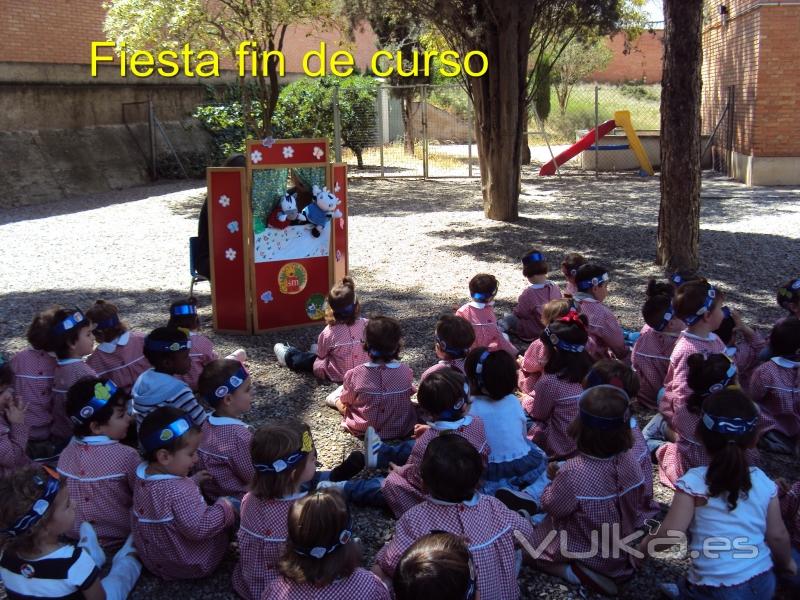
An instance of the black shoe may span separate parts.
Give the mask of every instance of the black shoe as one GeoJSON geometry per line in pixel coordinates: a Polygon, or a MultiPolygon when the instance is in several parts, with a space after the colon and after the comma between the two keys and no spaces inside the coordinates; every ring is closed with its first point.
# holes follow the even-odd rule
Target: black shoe
{"type": "Polygon", "coordinates": [[[362,471],[365,465],[365,457],[363,452],[359,451],[354,451],[339,465],[331,471],[329,481],[336,482],[348,480],[362,471]]]}
{"type": "Polygon", "coordinates": [[[313,237],[318,238],[320,237],[321,233],[320,231],[315,228],[311,231],[313,237]]]}
{"type": "Polygon", "coordinates": [[[538,512],[538,506],[531,496],[523,492],[517,491],[510,488],[500,488],[495,493],[495,497],[513,511],[525,510],[528,514],[533,515],[538,512]]]}

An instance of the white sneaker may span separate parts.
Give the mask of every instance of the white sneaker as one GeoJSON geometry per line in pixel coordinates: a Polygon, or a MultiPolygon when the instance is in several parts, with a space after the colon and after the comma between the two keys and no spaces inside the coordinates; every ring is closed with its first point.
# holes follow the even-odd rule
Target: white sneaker
{"type": "Polygon", "coordinates": [[[318,344],[316,343],[312,343],[309,348],[309,352],[316,354],[317,354],[318,346],[318,344]]]}
{"type": "Polygon", "coordinates": [[[104,551],[100,545],[95,531],[92,525],[85,520],[79,527],[79,532],[80,538],[77,546],[86,550],[92,558],[98,567],[102,567],[106,561],[106,556],[104,551]]]}
{"type": "Polygon", "coordinates": [[[382,441],[380,437],[372,426],[369,426],[366,431],[364,438],[366,461],[367,468],[374,469],[377,467],[378,456],[378,452],[382,445],[382,441]]]}
{"type": "Polygon", "coordinates": [[[280,365],[286,367],[287,365],[285,360],[285,356],[290,347],[287,343],[278,343],[274,345],[273,350],[275,354],[277,360],[280,365]]]}
{"type": "Polygon", "coordinates": [[[334,391],[327,395],[324,402],[327,407],[333,408],[338,410],[337,403],[341,396],[343,390],[343,386],[339,385],[334,391]]]}
{"type": "Polygon", "coordinates": [[[316,488],[318,490],[328,488],[335,488],[339,489],[343,491],[347,481],[340,481],[336,482],[325,480],[326,481],[321,481],[317,483],[316,488]]]}
{"type": "Polygon", "coordinates": [[[137,551],[134,545],[132,533],[127,538],[125,542],[121,548],[117,551],[112,560],[112,564],[116,564],[120,560],[129,555],[137,552],[137,551]]]}

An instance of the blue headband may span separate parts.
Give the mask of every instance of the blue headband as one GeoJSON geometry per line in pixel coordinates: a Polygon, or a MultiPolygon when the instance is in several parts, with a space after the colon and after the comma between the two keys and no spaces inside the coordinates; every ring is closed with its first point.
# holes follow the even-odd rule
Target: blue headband
{"type": "Polygon", "coordinates": [[[113,316],[107,319],[99,321],[94,324],[93,331],[108,329],[115,327],[121,323],[117,315],[113,315],[113,316]]]}
{"type": "Polygon", "coordinates": [[[488,302],[491,298],[495,296],[498,290],[498,286],[496,283],[494,287],[489,293],[477,292],[471,294],[471,297],[475,300],[479,302],[488,302]]]}
{"type": "MultiPolygon", "coordinates": [[[[735,377],[737,373],[737,368],[735,363],[732,360],[722,380],[712,385],[706,390],[700,393],[700,397],[705,397],[722,390],[729,386],[731,382],[735,377]]],[[[731,359],[726,354],[725,356],[731,359]]]]}
{"type": "Polygon", "coordinates": [[[533,252],[528,255],[522,258],[522,264],[529,264],[535,262],[543,262],[545,259],[543,254],[539,252],[533,252]]]}
{"type": "Polygon", "coordinates": [[[468,351],[468,348],[457,348],[449,346],[444,339],[437,335],[435,335],[435,340],[440,346],[443,352],[452,356],[456,358],[461,358],[465,357],[468,351]]]}
{"type": "Polygon", "coordinates": [[[197,315],[197,309],[196,305],[187,303],[183,303],[171,307],[170,312],[171,316],[180,316],[197,315]]]}
{"type": "Polygon", "coordinates": [[[237,389],[243,385],[245,381],[249,376],[243,365],[240,364],[236,372],[228,378],[226,382],[215,389],[214,392],[206,397],[209,402],[213,405],[215,405],[227,395],[232,393],[237,389]]]}
{"type": "Polygon", "coordinates": [[[626,391],[622,388],[618,386],[610,384],[598,384],[587,388],[581,394],[578,400],[579,405],[584,398],[591,390],[599,388],[609,388],[618,392],[626,399],[626,408],[622,415],[615,417],[604,417],[592,414],[583,407],[578,408],[581,422],[593,429],[597,429],[606,431],[630,426],[630,422],[629,405],[630,399],[626,391]]]}
{"type": "Polygon", "coordinates": [[[483,351],[478,360],[475,367],[475,373],[476,379],[480,389],[483,390],[484,386],[484,382],[483,371],[485,365],[485,361],[487,360],[491,353],[488,349],[483,351]]]}
{"type": "Polygon", "coordinates": [[[193,424],[186,416],[181,416],[170,424],[154,432],[149,436],[141,440],[144,449],[149,452],[163,447],[185,434],[192,428],[193,424]]]}
{"type": "Polygon", "coordinates": [[[654,327],[655,330],[660,332],[664,330],[667,326],[674,316],[674,310],[671,303],[670,303],[660,322],[654,327]]]}
{"type": "Polygon", "coordinates": [[[732,435],[736,436],[746,434],[754,429],[758,420],[758,416],[749,420],[738,417],[725,417],[712,415],[704,412],[702,418],[703,423],[708,430],[724,434],[732,435]]]}
{"type": "Polygon", "coordinates": [[[706,297],[703,304],[693,315],[689,315],[682,320],[688,325],[692,325],[698,321],[702,316],[709,311],[714,302],[716,295],[716,289],[710,285],[706,297]]]}
{"type": "Polygon", "coordinates": [[[148,336],[145,340],[144,346],[145,350],[156,352],[176,352],[191,348],[191,340],[176,341],[158,340],[153,340],[148,336]]]}
{"type": "Polygon", "coordinates": [[[295,466],[313,450],[313,443],[309,431],[303,431],[300,449],[286,456],[277,459],[269,464],[261,463],[254,463],[254,468],[258,471],[264,473],[280,473],[295,466]]]}
{"type": "Polygon", "coordinates": [[[86,320],[84,315],[80,309],[76,308],[74,313],[68,316],[62,321],[54,325],[52,329],[55,334],[62,334],[74,328],[86,320]]]}
{"type": "Polygon", "coordinates": [[[60,489],[61,484],[59,474],[46,466],[43,469],[48,477],[45,480],[40,473],[36,473],[33,477],[34,482],[42,489],[41,496],[36,500],[28,511],[22,516],[10,527],[0,532],[11,537],[16,537],[24,533],[32,527],[45,515],[52,505],[60,489]]]}
{"type": "Polygon", "coordinates": [[[106,406],[111,398],[116,393],[118,388],[112,380],[108,380],[104,383],[96,383],[94,387],[93,395],[84,406],[79,409],[78,414],[69,416],[71,420],[75,425],[80,425],[84,424],[90,420],[92,416],[106,406]]]}
{"type": "Polygon", "coordinates": [[[354,314],[356,303],[353,303],[336,310],[333,310],[334,317],[339,318],[348,317],[354,314]]]}
{"type": "Polygon", "coordinates": [[[463,395],[452,407],[444,410],[438,415],[441,420],[447,420],[460,415],[464,406],[470,402],[470,389],[468,383],[465,382],[463,388],[463,395]]]}
{"type": "Polygon", "coordinates": [[[368,348],[368,355],[373,359],[392,359],[397,351],[396,349],[391,351],[384,352],[373,348],[368,348]]]}
{"type": "Polygon", "coordinates": [[[593,287],[601,285],[609,280],[609,276],[607,272],[604,272],[602,275],[585,280],[577,281],[576,285],[579,290],[588,290],[593,288],[593,287]]]}
{"type": "Polygon", "coordinates": [[[544,329],[544,333],[551,345],[567,352],[578,353],[585,351],[585,344],[575,344],[569,343],[559,338],[557,334],[552,332],[549,326],[544,329]]]}
{"type": "Polygon", "coordinates": [[[669,278],[671,282],[677,286],[680,286],[685,281],[683,277],[679,274],[677,273],[673,273],[669,278]]]}
{"type": "Polygon", "coordinates": [[[339,534],[338,541],[329,547],[321,546],[316,546],[312,548],[294,547],[294,552],[299,555],[312,557],[318,560],[333,552],[338,548],[347,544],[352,538],[352,523],[349,514],[346,526],[339,534]]]}

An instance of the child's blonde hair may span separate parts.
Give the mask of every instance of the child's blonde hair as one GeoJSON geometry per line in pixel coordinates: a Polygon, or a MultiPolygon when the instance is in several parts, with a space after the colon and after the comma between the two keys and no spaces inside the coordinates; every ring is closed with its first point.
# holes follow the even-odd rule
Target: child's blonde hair
{"type": "Polygon", "coordinates": [[[542,322],[544,326],[548,326],[554,321],[559,318],[567,315],[571,309],[575,308],[575,304],[570,298],[561,298],[552,300],[543,305],[542,310],[542,322]]]}

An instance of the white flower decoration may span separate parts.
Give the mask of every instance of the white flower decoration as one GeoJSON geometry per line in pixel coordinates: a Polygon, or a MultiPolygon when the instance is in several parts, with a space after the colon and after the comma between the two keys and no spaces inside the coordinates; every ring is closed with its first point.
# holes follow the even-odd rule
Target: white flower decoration
{"type": "Polygon", "coordinates": [[[322,159],[324,155],[324,151],[320,147],[316,146],[313,149],[312,153],[314,157],[318,160],[322,159]]]}
{"type": "Polygon", "coordinates": [[[275,139],[270,136],[268,136],[262,140],[262,145],[267,148],[271,148],[274,144],[275,143],[275,139]]]}
{"type": "Polygon", "coordinates": [[[230,261],[234,261],[237,255],[236,251],[232,248],[228,248],[225,253],[225,255],[226,259],[230,261]]]}
{"type": "Polygon", "coordinates": [[[230,233],[235,233],[239,231],[239,225],[238,221],[230,221],[232,222],[228,223],[227,227],[230,233]]]}
{"type": "Polygon", "coordinates": [[[230,198],[226,195],[221,195],[218,200],[219,204],[223,207],[228,207],[230,204],[230,198]]]}
{"type": "Polygon", "coordinates": [[[273,300],[273,296],[271,290],[267,290],[260,296],[261,300],[265,303],[269,303],[273,300]]]}
{"type": "Polygon", "coordinates": [[[252,163],[256,164],[261,162],[263,158],[263,156],[261,152],[257,150],[255,150],[251,153],[250,157],[252,163]]]}
{"type": "Polygon", "coordinates": [[[284,158],[287,159],[292,158],[294,154],[294,150],[292,146],[288,145],[290,146],[285,146],[282,151],[283,155],[284,158]]]}
{"type": "Polygon", "coordinates": [[[339,182],[336,182],[334,188],[334,192],[337,193],[341,191],[341,186],[339,182]]]}

